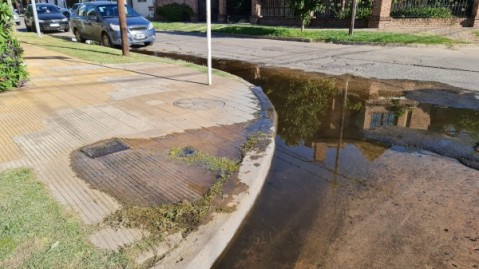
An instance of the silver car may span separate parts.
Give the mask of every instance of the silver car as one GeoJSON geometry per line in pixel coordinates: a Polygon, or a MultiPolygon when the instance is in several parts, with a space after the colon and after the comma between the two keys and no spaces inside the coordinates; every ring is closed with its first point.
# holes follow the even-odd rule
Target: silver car
{"type": "Polygon", "coordinates": [[[20,23],[20,17],[16,10],[14,12],[14,21],[16,25],[20,25],[21,21],[20,23]]]}
{"type": "MultiPolygon", "coordinates": [[[[78,42],[82,42],[88,40],[99,41],[102,45],[110,47],[121,45],[121,38],[118,13],[117,2],[103,2],[87,2],[82,4],[70,18],[70,26],[78,42]]],[[[152,23],[137,13],[134,9],[127,5],[125,7],[129,45],[142,45],[147,46],[153,44],[156,38],[155,30],[152,23]]]]}

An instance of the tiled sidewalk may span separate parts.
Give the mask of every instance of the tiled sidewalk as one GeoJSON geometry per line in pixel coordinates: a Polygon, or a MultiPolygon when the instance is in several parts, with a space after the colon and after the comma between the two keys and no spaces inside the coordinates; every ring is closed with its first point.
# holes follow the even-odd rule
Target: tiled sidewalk
{"type": "MultiPolygon", "coordinates": [[[[230,77],[214,77],[214,86],[205,85],[206,73],[191,68],[159,63],[116,65],[103,66],[86,62],[30,45],[23,45],[30,78],[26,87],[0,94],[0,171],[16,167],[32,167],[39,179],[46,184],[53,195],[60,203],[73,210],[87,224],[99,223],[107,216],[121,207],[120,203],[110,195],[94,189],[75,174],[71,167],[70,153],[84,146],[113,137],[128,138],[151,138],[188,130],[201,130],[217,126],[228,126],[253,120],[259,109],[257,101],[246,82],[230,77]]],[[[116,244],[107,238],[116,238],[118,244],[127,243],[140,236],[139,232],[125,229],[116,231],[117,235],[113,236],[107,232],[98,233],[98,237],[91,240],[114,249],[116,244]]],[[[198,140],[209,142],[200,136],[198,140]]],[[[229,140],[223,131],[224,139],[229,140]]]]}

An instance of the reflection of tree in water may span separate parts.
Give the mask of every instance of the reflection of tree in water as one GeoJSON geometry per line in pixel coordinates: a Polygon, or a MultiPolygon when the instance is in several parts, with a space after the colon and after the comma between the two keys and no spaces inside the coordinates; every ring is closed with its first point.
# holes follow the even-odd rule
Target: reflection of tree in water
{"type": "Polygon", "coordinates": [[[309,140],[315,133],[320,125],[321,118],[325,115],[326,111],[330,108],[333,97],[337,94],[338,90],[334,80],[330,79],[312,80],[302,81],[298,80],[292,80],[288,83],[275,85],[275,88],[265,88],[267,94],[276,108],[278,115],[278,135],[289,145],[296,145],[305,140],[309,140]]]}
{"type": "Polygon", "coordinates": [[[431,130],[440,132],[444,132],[450,135],[457,135],[463,133],[467,133],[470,137],[475,139],[479,139],[479,111],[467,109],[447,108],[435,107],[432,114],[433,118],[431,130]]]}

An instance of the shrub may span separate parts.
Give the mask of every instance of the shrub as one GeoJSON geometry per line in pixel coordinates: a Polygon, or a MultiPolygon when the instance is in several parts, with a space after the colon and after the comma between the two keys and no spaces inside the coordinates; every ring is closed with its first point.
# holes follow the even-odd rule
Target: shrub
{"type": "Polygon", "coordinates": [[[167,21],[174,22],[178,22],[189,21],[192,16],[194,16],[194,13],[191,7],[185,4],[171,3],[173,4],[169,4],[158,7],[156,11],[157,16],[167,21]]]}
{"type": "MultiPolygon", "coordinates": [[[[356,10],[356,16],[355,16],[357,20],[366,20],[371,16],[372,12],[372,8],[367,7],[365,8],[359,8],[359,6],[356,10]]],[[[347,8],[335,14],[335,18],[340,19],[347,19],[351,18],[351,9],[349,8],[347,8]]]]}
{"type": "Polygon", "coordinates": [[[454,16],[452,16],[452,12],[449,8],[443,7],[415,7],[413,8],[407,8],[391,11],[391,17],[414,18],[450,18],[454,16]]]}
{"type": "MultiPolygon", "coordinates": [[[[372,14],[372,8],[373,0],[358,0],[357,3],[356,14],[355,18],[358,20],[367,20],[372,14]]],[[[338,11],[332,10],[335,14],[335,18],[340,19],[350,19],[351,17],[352,10],[351,9],[352,1],[347,1],[347,3],[344,9],[338,11]]]]}
{"type": "Polygon", "coordinates": [[[13,87],[17,87],[22,86],[27,75],[26,69],[23,64],[23,50],[18,42],[13,35],[13,13],[11,7],[6,3],[0,3],[0,92],[7,90],[13,87]]]}

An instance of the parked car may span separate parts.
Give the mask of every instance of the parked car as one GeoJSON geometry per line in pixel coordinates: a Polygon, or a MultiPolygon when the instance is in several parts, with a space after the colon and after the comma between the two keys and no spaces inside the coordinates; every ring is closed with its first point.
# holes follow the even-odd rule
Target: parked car
{"type": "Polygon", "coordinates": [[[70,10],[70,14],[75,14],[79,7],[80,7],[82,3],[77,3],[73,4],[70,10]]]}
{"type": "MultiPolygon", "coordinates": [[[[55,31],[64,30],[65,32],[69,31],[70,27],[67,19],[60,11],[58,7],[52,4],[47,4],[38,3],[36,6],[40,31],[55,31]]],[[[28,31],[36,31],[32,5],[28,5],[26,12],[24,16],[25,24],[28,31]]]]}
{"type": "Polygon", "coordinates": [[[14,21],[16,25],[20,25],[20,17],[17,11],[15,9],[14,12],[14,21]]]}
{"type": "MultiPolygon", "coordinates": [[[[117,2],[110,2],[102,1],[100,2],[88,2],[81,4],[76,13],[71,15],[70,22],[70,26],[78,42],[82,42],[88,40],[99,41],[102,45],[110,47],[121,45],[121,38],[118,13],[117,2]]],[[[137,13],[134,9],[125,4],[126,19],[129,45],[142,45],[147,46],[153,44],[156,38],[155,30],[152,23],[137,13]]]]}
{"type": "Polygon", "coordinates": [[[57,7],[62,14],[68,19],[70,18],[71,14],[71,13],[70,9],[64,8],[57,6],[57,7]]]}

